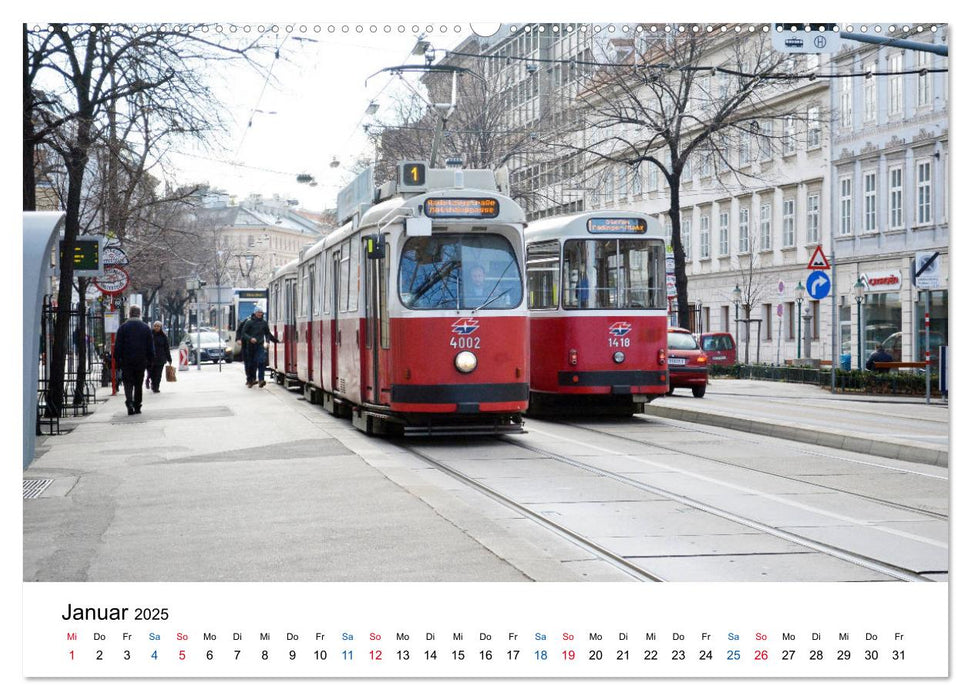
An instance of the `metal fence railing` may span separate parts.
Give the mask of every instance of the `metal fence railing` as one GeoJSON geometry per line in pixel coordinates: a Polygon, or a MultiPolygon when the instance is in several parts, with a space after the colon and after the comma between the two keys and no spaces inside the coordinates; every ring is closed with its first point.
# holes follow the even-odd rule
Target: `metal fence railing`
{"type": "Polygon", "coordinates": [[[83,316],[77,307],[71,309],[64,369],[63,391],[61,405],[55,405],[50,387],[56,314],[57,310],[52,297],[46,296],[43,302],[41,325],[40,362],[38,387],[37,434],[57,434],[60,430],[60,419],[68,415],[87,415],[90,405],[97,401],[97,386],[103,384],[107,347],[104,329],[104,311],[99,305],[87,308],[83,316]]]}

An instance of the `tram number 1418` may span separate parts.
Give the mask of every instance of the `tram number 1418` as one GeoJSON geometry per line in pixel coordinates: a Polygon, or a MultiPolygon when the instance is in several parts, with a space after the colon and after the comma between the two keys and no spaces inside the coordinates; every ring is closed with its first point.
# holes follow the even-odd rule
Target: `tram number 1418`
{"type": "Polygon", "coordinates": [[[478,337],[457,337],[453,336],[450,340],[450,346],[459,349],[480,349],[480,343],[481,339],[478,337]]]}
{"type": "Polygon", "coordinates": [[[614,348],[629,348],[631,344],[631,341],[629,337],[617,338],[612,337],[608,339],[609,347],[614,348]]]}

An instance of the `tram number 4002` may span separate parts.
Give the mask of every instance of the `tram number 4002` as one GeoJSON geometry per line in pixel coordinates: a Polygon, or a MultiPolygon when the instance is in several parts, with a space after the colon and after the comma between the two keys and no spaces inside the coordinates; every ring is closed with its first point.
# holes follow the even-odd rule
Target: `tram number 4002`
{"type": "Polygon", "coordinates": [[[480,343],[481,339],[478,337],[457,337],[453,336],[450,340],[450,346],[459,349],[480,349],[480,343]]]}

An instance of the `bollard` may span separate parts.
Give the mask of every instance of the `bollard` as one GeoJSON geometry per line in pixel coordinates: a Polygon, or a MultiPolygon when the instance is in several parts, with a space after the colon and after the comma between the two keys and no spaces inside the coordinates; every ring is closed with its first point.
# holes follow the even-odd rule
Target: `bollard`
{"type": "Polygon", "coordinates": [[[188,347],[184,345],[179,345],[179,362],[178,371],[189,370],[189,354],[188,347]]]}

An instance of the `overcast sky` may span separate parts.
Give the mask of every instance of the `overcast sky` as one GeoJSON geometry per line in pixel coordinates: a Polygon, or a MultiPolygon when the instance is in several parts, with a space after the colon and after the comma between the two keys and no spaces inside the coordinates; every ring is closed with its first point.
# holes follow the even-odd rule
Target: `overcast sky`
{"type": "MultiPolygon", "coordinates": [[[[227,106],[232,132],[224,143],[184,148],[173,159],[183,183],[202,181],[242,198],[252,193],[298,199],[302,205],[317,211],[334,206],[337,191],[350,177],[349,169],[358,157],[374,155],[363,127],[374,119],[365,112],[372,100],[378,104],[378,117],[387,119],[396,99],[409,91],[398,76],[378,72],[388,67],[423,61],[410,53],[422,33],[437,48],[452,48],[471,31],[469,24],[420,24],[408,23],[296,24],[288,36],[285,25],[280,25],[279,41],[290,53],[290,61],[275,61],[269,83],[241,65],[216,80],[216,88],[227,106]],[[297,183],[296,176],[304,172],[316,178],[317,187],[297,183]]],[[[403,77],[416,86],[419,74],[407,74],[403,77]]]]}

